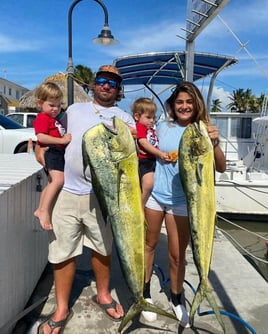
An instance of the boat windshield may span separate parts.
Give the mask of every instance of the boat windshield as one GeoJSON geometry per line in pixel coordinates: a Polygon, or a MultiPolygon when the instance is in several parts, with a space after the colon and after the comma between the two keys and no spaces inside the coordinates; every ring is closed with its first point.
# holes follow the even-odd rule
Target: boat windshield
{"type": "Polygon", "coordinates": [[[211,123],[217,126],[220,132],[220,136],[224,139],[251,139],[254,137],[253,135],[256,130],[256,125],[252,122],[253,118],[257,117],[257,115],[254,117],[246,115],[240,115],[242,114],[234,115],[233,113],[229,113],[229,115],[220,115],[220,113],[210,114],[211,123]]]}

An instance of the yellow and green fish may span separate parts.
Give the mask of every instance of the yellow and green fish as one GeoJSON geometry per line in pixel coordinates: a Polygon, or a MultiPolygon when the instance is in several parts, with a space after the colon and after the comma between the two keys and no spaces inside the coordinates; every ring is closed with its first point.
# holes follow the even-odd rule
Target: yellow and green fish
{"type": "Polygon", "coordinates": [[[213,248],[213,244],[216,218],[216,211],[214,181],[214,153],[213,146],[207,132],[206,125],[201,121],[198,123],[194,123],[186,127],[179,145],[179,173],[186,197],[187,203],[190,226],[193,254],[194,261],[199,275],[200,281],[190,311],[190,322],[192,322],[195,312],[202,301],[205,297],[213,310],[217,319],[225,333],[225,327],[219,310],[214,297],[208,278],[210,267],[213,248]]]}
{"type": "Polygon", "coordinates": [[[93,188],[99,202],[104,219],[106,222],[111,224],[116,247],[122,270],[128,286],[134,297],[134,302],[123,319],[117,332],[121,332],[126,325],[131,320],[142,311],[149,311],[164,315],[176,320],[175,316],[145,301],[143,297],[145,266],[145,224],[143,211],[141,201],[141,194],[138,170],[138,161],[135,142],[127,125],[117,117],[113,118],[113,128],[102,123],[93,127],[86,132],[83,137],[82,148],[84,164],[84,168],[90,167],[93,188]]]}

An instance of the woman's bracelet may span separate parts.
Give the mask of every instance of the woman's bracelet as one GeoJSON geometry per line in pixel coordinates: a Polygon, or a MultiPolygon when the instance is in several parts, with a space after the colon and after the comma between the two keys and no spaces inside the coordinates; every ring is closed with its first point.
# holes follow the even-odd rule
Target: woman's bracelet
{"type": "Polygon", "coordinates": [[[220,144],[220,140],[217,138],[218,139],[214,139],[213,142],[213,147],[215,148],[220,144]]]}

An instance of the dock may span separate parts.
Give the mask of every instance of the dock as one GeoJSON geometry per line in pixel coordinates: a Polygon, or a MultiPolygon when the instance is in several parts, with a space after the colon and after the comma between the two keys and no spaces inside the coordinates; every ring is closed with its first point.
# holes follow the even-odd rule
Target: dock
{"type": "MultiPolygon", "coordinates": [[[[249,333],[266,334],[268,322],[267,318],[268,310],[268,283],[224,236],[220,231],[216,231],[210,275],[210,282],[226,328],[226,334],[245,334],[249,333]]],[[[71,300],[71,306],[75,314],[64,330],[64,334],[78,334],[87,333],[92,334],[117,333],[120,323],[111,321],[91,302],[91,298],[96,292],[94,276],[90,264],[90,250],[85,247],[83,255],[77,258],[77,267],[71,300]]],[[[123,329],[122,334],[168,334],[172,333],[195,334],[221,334],[222,330],[207,302],[203,301],[195,317],[191,328],[184,329],[174,320],[158,315],[157,321],[150,323],[146,322],[142,315],[131,322],[123,329]]],[[[13,334],[32,334],[36,333],[38,325],[54,312],[55,298],[52,267],[48,265],[31,299],[30,304],[37,302],[46,296],[48,297],[46,302],[18,324],[13,334]]],[[[169,286],[167,252],[167,240],[164,226],[163,226],[155,258],[154,272],[152,278],[152,297],[156,305],[167,311],[172,312],[168,302],[169,292],[169,286]]],[[[113,256],[111,287],[112,296],[123,305],[126,312],[132,303],[132,296],[124,281],[115,250],[113,256]]],[[[195,290],[198,286],[199,278],[192,257],[192,251],[190,245],[187,249],[187,262],[184,289],[185,303],[189,311],[195,290]]]]}

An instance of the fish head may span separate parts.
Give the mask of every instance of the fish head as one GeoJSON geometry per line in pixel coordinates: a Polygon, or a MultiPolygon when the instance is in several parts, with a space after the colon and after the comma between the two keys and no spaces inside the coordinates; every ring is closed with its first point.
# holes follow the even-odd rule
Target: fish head
{"type": "Polygon", "coordinates": [[[203,155],[212,150],[212,144],[207,132],[206,125],[201,121],[198,123],[194,123],[188,126],[185,130],[184,135],[183,133],[184,140],[187,145],[185,145],[189,148],[191,156],[196,157],[203,155]]]}
{"type": "Polygon", "coordinates": [[[111,163],[115,164],[119,162],[134,153],[136,154],[136,147],[135,142],[129,128],[125,123],[115,116],[113,119],[113,124],[114,125],[110,126],[104,123],[97,124],[86,131],[83,136],[82,145],[82,152],[83,156],[84,168],[90,164],[93,159],[95,164],[98,160],[98,165],[101,165],[103,161],[108,161],[111,163]]]}
{"type": "Polygon", "coordinates": [[[113,119],[113,126],[109,126],[104,123],[103,124],[104,137],[111,155],[111,158],[114,162],[119,161],[136,152],[136,148],[134,140],[129,128],[122,120],[115,116],[113,119]]]}

